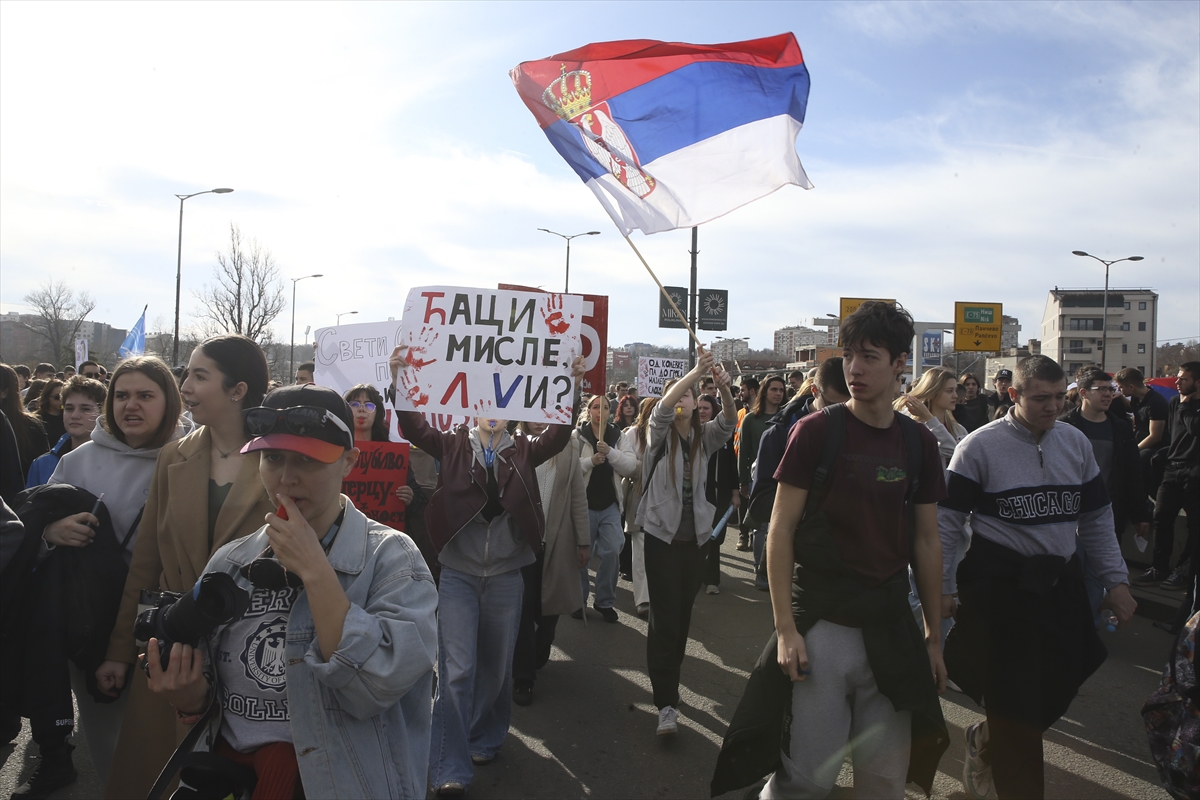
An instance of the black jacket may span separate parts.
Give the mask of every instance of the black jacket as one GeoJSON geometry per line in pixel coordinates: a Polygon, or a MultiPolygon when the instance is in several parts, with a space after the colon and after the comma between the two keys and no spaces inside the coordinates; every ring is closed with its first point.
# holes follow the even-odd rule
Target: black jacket
{"type": "MultiPolygon", "coordinates": [[[[879,586],[868,589],[843,561],[828,524],[801,527],[795,541],[797,566],[793,580],[793,612],[798,631],[804,636],[818,620],[835,617],[842,623],[862,628],[867,657],[879,689],[897,709],[912,711],[912,732],[908,779],[930,793],[939,760],[949,745],[949,733],[943,717],[924,641],[908,604],[909,583],[906,569],[879,586]]],[[[781,750],[789,749],[792,683],[777,664],[776,633],[772,633],[752,672],[744,694],[731,720],[710,786],[711,796],[750,785],[779,767],[781,750]]]]}
{"type": "Polygon", "coordinates": [[[981,393],[974,398],[956,406],[953,412],[955,419],[970,433],[991,421],[992,409],[987,397],[981,393]]]}
{"type": "MultiPolygon", "coordinates": [[[[1126,420],[1110,411],[1107,416],[1113,431],[1113,449],[1111,470],[1106,488],[1113,507],[1113,513],[1116,520],[1128,520],[1135,523],[1152,521],[1152,509],[1146,496],[1142,481],[1141,463],[1132,427],[1126,420]]],[[[1081,430],[1082,413],[1081,408],[1074,408],[1061,419],[1081,430]]]]}
{"type": "Polygon", "coordinates": [[[89,690],[101,703],[113,700],[95,688],[95,670],[105,659],[108,643],[115,621],[128,569],[123,556],[124,544],[116,537],[107,508],[101,502],[96,515],[99,521],[94,541],[85,547],[58,547],[39,560],[45,526],[72,514],[92,511],[97,498],[88,491],[65,484],[47,484],[23,491],[18,497],[17,513],[25,528],[22,542],[0,576],[0,644],[7,653],[20,648],[28,625],[40,625],[63,630],[66,654],[86,676],[89,690]],[[55,593],[60,602],[53,604],[61,610],[61,618],[48,618],[47,604],[30,602],[33,597],[44,597],[47,590],[55,593]]]}

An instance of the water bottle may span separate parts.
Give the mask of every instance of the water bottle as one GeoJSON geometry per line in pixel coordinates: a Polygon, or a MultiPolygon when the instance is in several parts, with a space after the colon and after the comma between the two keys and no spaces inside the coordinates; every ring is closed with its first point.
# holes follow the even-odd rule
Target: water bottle
{"type": "Polygon", "coordinates": [[[1117,631],[1117,617],[1110,609],[1105,609],[1100,612],[1103,623],[1106,630],[1111,633],[1117,631]]]}

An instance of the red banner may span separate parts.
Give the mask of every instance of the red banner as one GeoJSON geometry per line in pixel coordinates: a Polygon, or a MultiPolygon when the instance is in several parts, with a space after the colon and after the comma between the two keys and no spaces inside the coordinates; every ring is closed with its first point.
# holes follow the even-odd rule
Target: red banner
{"type": "Polygon", "coordinates": [[[350,475],[343,481],[342,492],[354,502],[355,507],[370,518],[397,530],[404,530],[404,513],[406,504],[397,496],[397,489],[406,485],[408,472],[410,444],[406,443],[360,441],[355,444],[360,450],[359,458],[350,475]]]}
{"type": "Polygon", "coordinates": [[[628,369],[631,365],[631,360],[630,353],[626,351],[614,351],[613,356],[613,363],[614,369],[628,369]]]}
{"type": "MultiPolygon", "coordinates": [[[[582,324],[583,355],[586,361],[587,370],[582,380],[582,390],[587,393],[598,394],[607,392],[606,373],[608,309],[608,296],[599,295],[581,294],[584,302],[582,324]]],[[[501,283],[496,287],[500,290],[515,291],[546,292],[543,288],[501,283]]]]}

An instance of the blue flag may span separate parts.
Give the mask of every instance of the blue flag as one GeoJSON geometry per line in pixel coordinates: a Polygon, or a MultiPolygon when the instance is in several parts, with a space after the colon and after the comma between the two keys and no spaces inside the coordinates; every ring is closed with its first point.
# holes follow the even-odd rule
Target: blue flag
{"type": "Polygon", "coordinates": [[[123,359],[133,356],[144,355],[145,347],[145,321],[146,307],[141,316],[129,333],[118,350],[118,358],[123,359]]]}

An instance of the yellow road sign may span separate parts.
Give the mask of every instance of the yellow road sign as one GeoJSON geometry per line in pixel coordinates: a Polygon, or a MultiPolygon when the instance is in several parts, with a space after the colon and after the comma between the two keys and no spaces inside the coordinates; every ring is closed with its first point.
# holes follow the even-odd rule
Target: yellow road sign
{"type": "MultiPolygon", "coordinates": [[[[839,309],[839,322],[844,322],[845,319],[853,313],[865,302],[869,300],[878,300],[885,303],[895,303],[895,299],[871,298],[844,298],[840,298],[839,309]]],[[[838,344],[841,347],[841,338],[839,333],[838,344]]]]}
{"type": "Polygon", "coordinates": [[[1003,322],[1002,303],[968,302],[955,302],[955,311],[954,348],[958,351],[993,352],[1001,350],[1001,335],[1003,322]]]}

